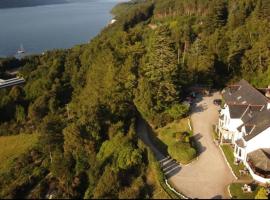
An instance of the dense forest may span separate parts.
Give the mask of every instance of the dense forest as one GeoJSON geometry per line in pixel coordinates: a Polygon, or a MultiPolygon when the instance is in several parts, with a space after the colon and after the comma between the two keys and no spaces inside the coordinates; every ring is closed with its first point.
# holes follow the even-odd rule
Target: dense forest
{"type": "Polygon", "coordinates": [[[42,55],[34,55],[18,60],[14,58],[0,59],[0,77],[6,76],[6,69],[20,67],[20,74],[26,81],[25,85],[0,90],[0,136],[19,134],[38,134],[39,139],[35,147],[16,159],[8,171],[0,172],[0,198],[47,198],[51,195],[56,198],[156,198],[165,196],[154,196],[160,187],[158,171],[153,156],[136,135],[136,124],[138,117],[142,117],[154,127],[164,127],[167,123],[185,116],[189,108],[182,102],[186,94],[186,88],[195,84],[203,84],[209,87],[222,88],[225,84],[243,78],[258,87],[266,87],[270,82],[270,0],[138,0],[120,4],[112,10],[117,22],[107,27],[88,44],[76,46],[71,49],[50,51],[42,55]]]}

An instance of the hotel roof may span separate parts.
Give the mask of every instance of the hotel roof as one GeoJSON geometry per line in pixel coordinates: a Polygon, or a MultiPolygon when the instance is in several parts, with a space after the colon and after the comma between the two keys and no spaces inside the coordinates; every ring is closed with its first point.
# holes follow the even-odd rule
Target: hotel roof
{"type": "Polygon", "coordinates": [[[236,119],[241,119],[244,124],[237,128],[240,130],[244,126],[247,134],[243,137],[247,141],[253,138],[265,130],[270,127],[270,111],[267,107],[268,102],[269,104],[269,99],[261,93],[255,88],[246,81],[241,79],[237,84],[231,85],[224,89],[222,93],[224,99],[229,108],[230,117],[236,119]]]}

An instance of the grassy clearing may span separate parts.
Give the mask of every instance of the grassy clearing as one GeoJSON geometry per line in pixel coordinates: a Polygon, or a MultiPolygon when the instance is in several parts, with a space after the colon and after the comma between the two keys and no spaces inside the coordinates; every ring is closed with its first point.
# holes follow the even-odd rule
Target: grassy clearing
{"type": "Polygon", "coordinates": [[[230,192],[232,196],[233,199],[254,199],[258,191],[261,187],[262,186],[258,186],[256,185],[252,188],[253,190],[253,192],[249,193],[245,193],[242,191],[242,187],[245,185],[241,183],[232,183],[230,186],[230,192]]]}
{"type": "Polygon", "coordinates": [[[248,179],[246,180],[250,179],[250,176],[248,175],[241,175],[239,171],[239,170],[243,170],[245,167],[241,162],[239,165],[235,165],[234,163],[234,159],[233,148],[229,145],[221,145],[221,147],[226,157],[226,158],[230,165],[234,173],[238,178],[243,179],[248,179]]]}
{"type": "Polygon", "coordinates": [[[165,144],[169,145],[173,144],[177,141],[182,137],[184,132],[190,132],[190,130],[188,124],[188,118],[185,118],[179,121],[176,121],[167,125],[167,126],[157,129],[158,136],[165,144]]]}
{"type": "Polygon", "coordinates": [[[164,143],[167,147],[167,149],[170,155],[181,163],[183,164],[187,164],[191,161],[196,157],[196,151],[192,144],[192,133],[190,130],[188,123],[188,118],[185,118],[178,121],[173,122],[162,128],[157,129],[156,131],[158,134],[158,139],[164,143]]]}
{"type": "Polygon", "coordinates": [[[0,152],[0,161],[1,159],[0,166],[0,173],[6,172],[12,163],[13,160],[20,155],[25,152],[36,144],[38,140],[38,135],[36,134],[18,134],[20,135],[6,136],[1,136],[0,139],[0,147],[1,145],[0,152]]]}

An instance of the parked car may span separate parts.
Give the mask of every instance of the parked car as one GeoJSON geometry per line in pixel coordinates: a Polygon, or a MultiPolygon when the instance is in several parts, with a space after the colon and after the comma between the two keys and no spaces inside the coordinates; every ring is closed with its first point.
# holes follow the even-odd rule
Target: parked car
{"type": "Polygon", "coordinates": [[[196,93],[195,92],[191,92],[190,97],[192,98],[196,98],[196,93]]]}
{"type": "Polygon", "coordinates": [[[213,100],[213,103],[216,105],[220,106],[222,104],[222,100],[220,99],[217,99],[213,100]]]}

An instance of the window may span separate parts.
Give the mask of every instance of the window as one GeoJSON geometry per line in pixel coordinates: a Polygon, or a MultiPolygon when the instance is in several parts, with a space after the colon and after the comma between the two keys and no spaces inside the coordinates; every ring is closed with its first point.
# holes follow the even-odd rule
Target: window
{"type": "Polygon", "coordinates": [[[238,156],[239,156],[240,158],[242,153],[240,147],[239,150],[238,156]]]}

